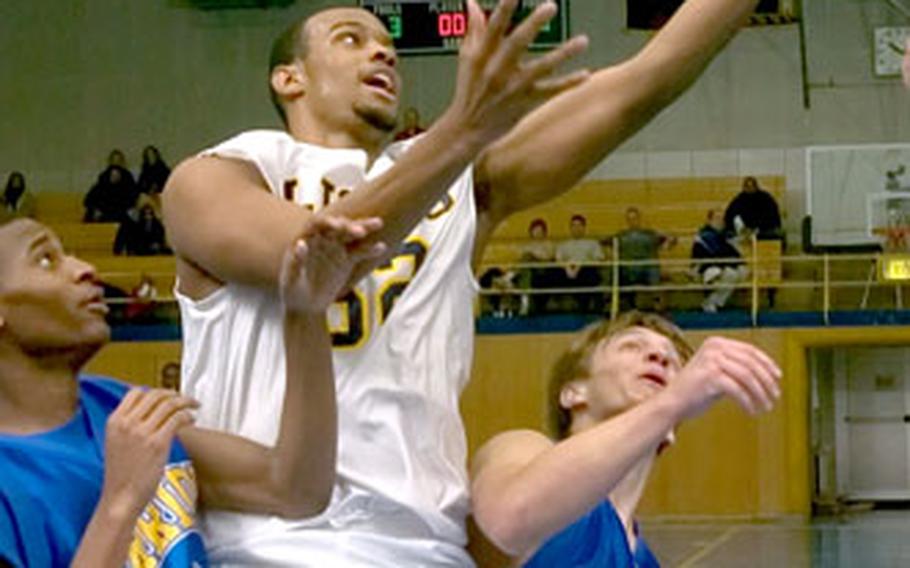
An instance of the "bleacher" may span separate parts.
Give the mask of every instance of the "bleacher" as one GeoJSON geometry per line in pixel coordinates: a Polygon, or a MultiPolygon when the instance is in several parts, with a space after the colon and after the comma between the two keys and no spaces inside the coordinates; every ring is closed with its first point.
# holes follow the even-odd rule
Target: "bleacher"
{"type": "MultiPolygon", "coordinates": [[[[712,177],[708,178],[681,178],[586,181],[557,199],[510,217],[497,230],[487,248],[483,261],[486,266],[519,262],[521,245],[527,240],[527,227],[532,219],[541,218],[547,222],[551,239],[555,241],[568,238],[569,219],[576,213],[584,214],[588,221],[588,234],[593,238],[604,238],[625,228],[625,210],[634,205],[642,211],[644,226],[678,237],[676,246],[661,251],[664,280],[678,281],[683,278],[695,233],[704,224],[706,212],[712,208],[723,209],[741,189],[740,177],[712,177]]],[[[117,257],[111,252],[118,225],[110,223],[82,224],[82,195],[77,193],[47,192],[36,194],[37,218],[57,232],[67,250],[93,263],[106,282],[127,290],[132,289],[142,273],[151,275],[160,291],[169,295],[174,281],[174,262],[172,257],[117,257]]],[[[776,241],[759,243],[760,279],[767,284],[779,281],[781,276],[780,247],[776,241]]],[[[785,180],[782,176],[759,177],[760,186],[774,195],[779,204],[784,202],[785,180]]],[[[753,253],[747,246],[744,255],[751,263],[753,253]]]]}
{"type": "MultiPolygon", "coordinates": [[[[708,178],[682,178],[587,181],[556,199],[510,217],[496,230],[483,258],[483,265],[509,264],[519,262],[521,245],[527,240],[527,229],[532,219],[541,218],[547,222],[550,239],[556,242],[569,237],[569,221],[572,215],[582,213],[587,219],[587,233],[591,238],[602,239],[626,228],[625,211],[630,206],[637,206],[642,214],[643,226],[678,238],[676,246],[661,251],[662,267],[663,276],[669,279],[687,268],[679,261],[688,260],[696,231],[705,224],[707,211],[713,207],[722,211],[741,189],[742,177],[713,177],[708,178]]],[[[780,243],[776,241],[759,242],[755,255],[759,260],[759,276],[763,282],[772,283],[781,279],[780,243]]],[[[784,204],[785,178],[781,176],[758,177],[759,185],[774,196],[779,204],[784,204]]],[[[754,252],[747,246],[742,254],[751,262],[754,252]]]]}
{"type": "Polygon", "coordinates": [[[113,244],[118,227],[117,223],[82,223],[83,209],[83,194],[66,192],[46,192],[36,194],[36,219],[55,231],[67,251],[93,264],[104,282],[128,292],[138,283],[142,274],[150,275],[163,298],[171,298],[175,275],[174,258],[169,256],[151,256],[145,257],[117,256],[113,255],[113,244]]]}

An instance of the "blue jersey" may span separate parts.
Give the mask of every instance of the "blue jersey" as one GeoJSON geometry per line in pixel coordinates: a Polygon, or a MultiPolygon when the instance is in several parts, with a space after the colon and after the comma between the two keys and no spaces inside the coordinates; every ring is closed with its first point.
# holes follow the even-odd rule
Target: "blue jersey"
{"type": "Polygon", "coordinates": [[[542,546],[525,565],[526,568],[659,568],[659,563],[644,541],[639,537],[634,553],[630,549],[624,527],[611,503],[606,500],[577,521],[549,539],[542,546]]]}
{"type": "MultiPolygon", "coordinates": [[[[79,403],[74,417],[61,427],[44,433],[20,436],[0,434],[0,565],[7,563],[17,567],[69,566],[100,497],[104,475],[104,444],[106,421],[127,391],[127,386],[110,380],[94,378],[81,378],[79,382],[79,403]]],[[[182,567],[207,565],[203,543],[196,524],[196,505],[197,489],[195,475],[185,450],[175,441],[164,474],[155,495],[138,519],[126,566],[140,567],[182,567]]]]}

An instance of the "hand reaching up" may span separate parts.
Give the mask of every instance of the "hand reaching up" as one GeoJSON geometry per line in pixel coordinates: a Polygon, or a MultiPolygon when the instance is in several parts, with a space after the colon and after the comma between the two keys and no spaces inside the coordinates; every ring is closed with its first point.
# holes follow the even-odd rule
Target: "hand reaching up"
{"type": "Polygon", "coordinates": [[[587,48],[588,40],[583,36],[576,37],[544,55],[527,61],[523,59],[530,45],[544,25],[556,16],[557,8],[554,2],[544,2],[510,33],[509,28],[519,0],[502,0],[488,19],[475,0],[468,0],[468,30],[460,51],[456,90],[453,102],[441,120],[450,120],[453,124],[473,130],[488,144],[507,132],[528,112],[548,99],[585,81],[590,74],[584,70],[554,77],[556,69],[563,63],[578,55],[587,48]]]}
{"type": "Polygon", "coordinates": [[[358,263],[379,257],[387,250],[383,243],[370,242],[369,237],[382,227],[381,220],[374,218],[352,221],[339,216],[318,215],[305,233],[287,249],[283,260],[280,278],[280,294],[287,311],[314,314],[322,313],[334,302],[351,278],[352,272],[358,263]]]}

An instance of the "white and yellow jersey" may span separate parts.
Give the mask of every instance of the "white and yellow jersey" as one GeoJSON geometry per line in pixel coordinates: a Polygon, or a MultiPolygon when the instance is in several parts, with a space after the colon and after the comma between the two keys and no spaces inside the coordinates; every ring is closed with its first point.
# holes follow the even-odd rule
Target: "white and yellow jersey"
{"type": "MultiPolygon", "coordinates": [[[[466,448],[458,401],[471,369],[473,342],[472,303],[477,290],[470,264],[476,221],[471,169],[461,176],[402,244],[398,255],[370,275],[330,311],[339,414],[338,478],[332,502],[323,516],[299,522],[229,513],[209,513],[204,520],[213,563],[327,566],[469,566],[464,520],[468,511],[466,448]]],[[[182,379],[184,393],[201,401],[198,425],[239,434],[265,444],[275,443],[286,384],[282,313],[276,292],[229,284],[198,302],[179,294],[184,340],[182,379]]],[[[390,168],[411,141],[391,145],[367,171],[367,154],[361,150],[331,149],[297,142],[284,132],[252,130],[202,153],[254,163],[276,198],[290,200],[316,211],[390,168]]]]}

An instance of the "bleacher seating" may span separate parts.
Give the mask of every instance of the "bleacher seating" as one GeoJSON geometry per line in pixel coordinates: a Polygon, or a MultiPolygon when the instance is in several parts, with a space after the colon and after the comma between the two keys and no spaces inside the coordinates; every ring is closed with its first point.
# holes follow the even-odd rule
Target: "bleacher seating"
{"type": "Polygon", "coordinates": [[[113,245],[118,226],[114,223],[99,223],[89,224],[81,222],[83,210],[81,194],[65,192],[45,192],[36,194],[36,218],[55,231],[67,251],[93,264],[104,281],[128,292],[137,285],[142,274],[151,276],[162,297],[169,297],[175,281],[175,266],[173,256],[136,257],[118,256],[113,255],[113,245]]]}
{"type": "MultiPolygon", "coordinates": [[[[557,241],[568,238],[569,220],[573,214],[582,213],[587,219],[588,234],[593,238],[604,238],[625,229],[625,211],[630,205],[641,209],[644,226],[678,237],[677,246],[661,251],[661,259],[689,260],[694,233],[704,224],[707,211],[712,208],[724,210],[726,206],[741,189],[742,177],[713,177],[709,178],[678,178],[631,180],[603,180],[587,181],[556,199],[510,217],[495,232],[483,259],[484,265],[519,262],[521,245],[527,238],[527,228],[532,219],[541,218],[547,221],[550,239],[557,241]]],[[[775,241],[760,243],[757,253],[760,259],[760,278],[768,283],[780,281],[780,243],[775,241]]],[[[781,176],[758,177],[760,186],[774,195],[779,204],[784,203],[785,178],[781,176]]],[[[751,258],[751,247],[744,247],[743,253],[746,258],[751,258]]],[[[679,272],[678,268],[664,272],[679,272]]]]}

